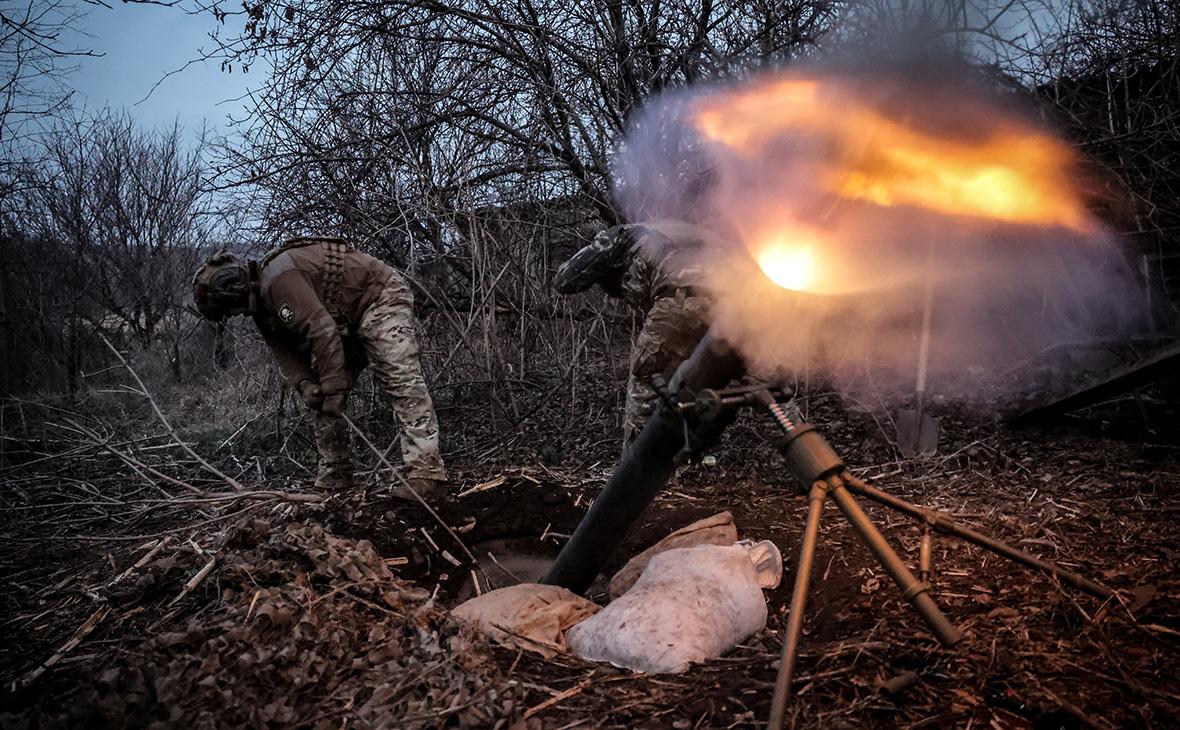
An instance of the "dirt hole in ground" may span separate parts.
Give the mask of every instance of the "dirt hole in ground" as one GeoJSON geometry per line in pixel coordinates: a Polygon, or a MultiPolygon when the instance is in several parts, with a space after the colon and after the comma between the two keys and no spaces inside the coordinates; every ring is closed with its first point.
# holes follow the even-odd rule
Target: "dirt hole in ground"
{"type": "Polygon", "coordinates": [[[478,561],[477,575],[479,582],[479,590],[470,578],[460,586],[454,599],[456,603],[460,603],[482,592],[517,584],[541,582],[560,549],[551,542],[543,542],[535,537],[487,540],[470,546],[478,561]]]}
{"type": "Polygon", "coordinates": [[[472,573],[479,577],[481,591],[540,579],[578,523],[591,496],[583,488],[567,486],[555,480],[522,473],[504,475],[502,483],[461,497],[453,496],[434,506],[437,512],[463,543],[461,547],[421,506],[377,496],[332,519],[330,529],[336,534],[370,541],[381,556],[393,561],[395,573],[434,592],[439,603],[451,608],[476,594],[472,573]],[[475,557],[474,569],[464,547],[475,557]]]}

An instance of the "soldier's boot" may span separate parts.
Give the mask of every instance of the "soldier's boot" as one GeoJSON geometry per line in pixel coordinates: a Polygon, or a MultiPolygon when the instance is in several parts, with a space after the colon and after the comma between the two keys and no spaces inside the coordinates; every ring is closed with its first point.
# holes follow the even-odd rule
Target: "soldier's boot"
{"type": "Polygon", "coordinates": [[[319,457],[315,489],[330,493],[348,493],[353,487],[353,468],[349,430],[343,419],[321,413],[316,413],[316,438],[319,457]]]}
{"type": "Polygon", "coordinates": [[[317,477],[315,481],[315,489],[330,494],[337,494],[350,492],[354,486],[352,463],[332,462],[320,461],[317,471],[317,477]]]}
{"type": "Polygon", "coordinates": [[[436,503],[447,496],[447,480],[428,477],[409,477],[404,484],[400,482],[394,484],[391,489],[391,494],[394,498],[417,502],[414,492],[428,503],[436,503]]]}

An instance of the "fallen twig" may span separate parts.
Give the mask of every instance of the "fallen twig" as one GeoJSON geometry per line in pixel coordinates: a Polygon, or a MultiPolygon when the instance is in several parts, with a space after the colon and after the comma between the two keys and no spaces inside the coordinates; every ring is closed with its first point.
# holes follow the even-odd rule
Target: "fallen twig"
{"type": "Polygon", "coordinates": [[[53,655],[18,682],[13,682],[12,691],[27,688],[49,669],[62,660],[65,656],[85,639],[111,612],[111,606],[104,606],[94,612],[53,655]]]}
{"type": "Polygon", "coordinates": [[[215,565],[217,560],[215,555],[187,582],[180,593],[169,602],[168,606],[170,607],[174,605],[186,596],[200,584],[209,574],[215,565]]]}
{"type": "Polygon", "coordinates": [[[579,694],[589,686],[595,672],[591,672],[583,681],[571,688],[559,693],[524,712],[523,719],[526,720],[556,704],[579,694]]]}
{"type": "Polygon", "coordinates": [[[126,579],[131,573],[145,565],[166,546],[170,543],[172,537],[166,536],[158,541],[153,547],[136,562],[120,574],[109,583],[108,587],[116,585],[126,579]]]}
{"type": "Polygon", "coordinates": [[[176,432],[141,378],[122,355],[105,336],[99,334],[100,338],[104,343],[121,362],[139,386],[138,394],[142,395],[149,403],[157,417],[177,445],[197,461],[200,465],[235,489],[240,491],[244,489],[241,483],[219,470],[202,457],[178,436],[176,432]]]}
{"type": "Polygon", "coordinates": [[[462,498],[468,495],[488,490],[503,485],[507,480],[507,475],[501,475],[491,480],[478,484],[460,492],[456,498],[462,498]]]}

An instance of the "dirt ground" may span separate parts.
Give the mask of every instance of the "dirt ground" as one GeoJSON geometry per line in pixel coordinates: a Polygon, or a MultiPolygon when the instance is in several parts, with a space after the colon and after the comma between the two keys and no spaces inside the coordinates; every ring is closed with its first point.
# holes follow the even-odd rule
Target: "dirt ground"
{"type": "MultiPolygon", "coordinates": [[[[684,468],[651,506],[608,566],[608,573],[640,549],[697,518],[729,509],[743,538],[773,540],[788,560],[783,586],[768,592],[769,625],[726,656],[674,676],[647,676],[566,657],[551,661],[491,645],[453,621],[445,610],[470,593],[472,569],[464,547],[481,559],[484,585],[556,554],[611,471],[617,443],[609,438],[554,443],[552,424],[538,423],[519,441],[487,435],[485,448],[452,457],[455,496],[438,508],[462,547],[427,513],[368,488],[358,498],[327,508],[281,498],[306,492],[306,474],[277,456],[264,438],[251,447],[268,458],[219,457],[256,496],[219,502],[153,500],[151,460],[160,439],[127,446],[140,465],[121,464],[125,492],[112,492],[110,453],[49,440],[6,443],[0,631],[3,727],[112,726],[145,727],[606,727],[733,728],[765,725],[775,676],[806,501],[780,470],[767,424],[747,413],[716,450],[718,465],[684,468]],[[489,552],[509,561],[499,578],[489,552]]],[[[790,717],[800,727],[1174,727],[1180,724],[1180,613],[1177,569],[1180,460],[1170,410],[1160,403],[1119,402],[1047,427],[1012,430],[995,420],[943,409],[941,453],[929,459],[899,460],[883,412],[848,408],[832,393],[811,400],[811,416],[857,474],[905,499],[950,513],[962,522],[1124,591],[1125,601],[1105,603],[949,537],[935,538],[933,596],[966,638],[954,651],[941,648],[832,506],[825,513],[790,717]],[[880,691],[882,682],[908,671],[918,674],[918,683],[893,696],[880,691]]],[[[909,563],[915,562],[920,529],[907,518],[872,505],[868,511],[909,563]]],[[[191,463],[185,483],[204,486],[191,463]]],[[[601,581],[590,596],[604,601],[601,581]]]]}

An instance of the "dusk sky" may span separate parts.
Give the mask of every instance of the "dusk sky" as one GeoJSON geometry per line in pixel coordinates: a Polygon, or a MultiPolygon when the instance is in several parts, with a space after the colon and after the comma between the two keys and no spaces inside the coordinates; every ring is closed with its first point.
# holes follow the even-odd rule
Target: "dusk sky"
{"type": "MultiPolygon", "coordinates": [[[[225,132],[228,117],[242,118],[242,104],[232,100],[243,95],[249,84],[257,85],[265,78],[259,74],[224,73],[216,62],[198,62],[167,78],[152,92],[152,87],[168,73],[201,56],[200,50],[215,47],[208,35],[218,27],[213,18],[205,14],[194,16],[175,8],[115,2],[112,8],[88,5],[88,16],[77,25],[82,32],[62,45],[85,48],[104,55],[100,57],[79,59],[78,69],[69,82],[79,95],[79,103],[93,110],[108,105],[113,109],[124,108],[144,127],[168,126],[176,119],[189,130],[197,130],[205,120],[214,133],[225,132]]],[[[228,30],[240,24],[242,19],[231,17],[225,23],[228,30]]]]}

